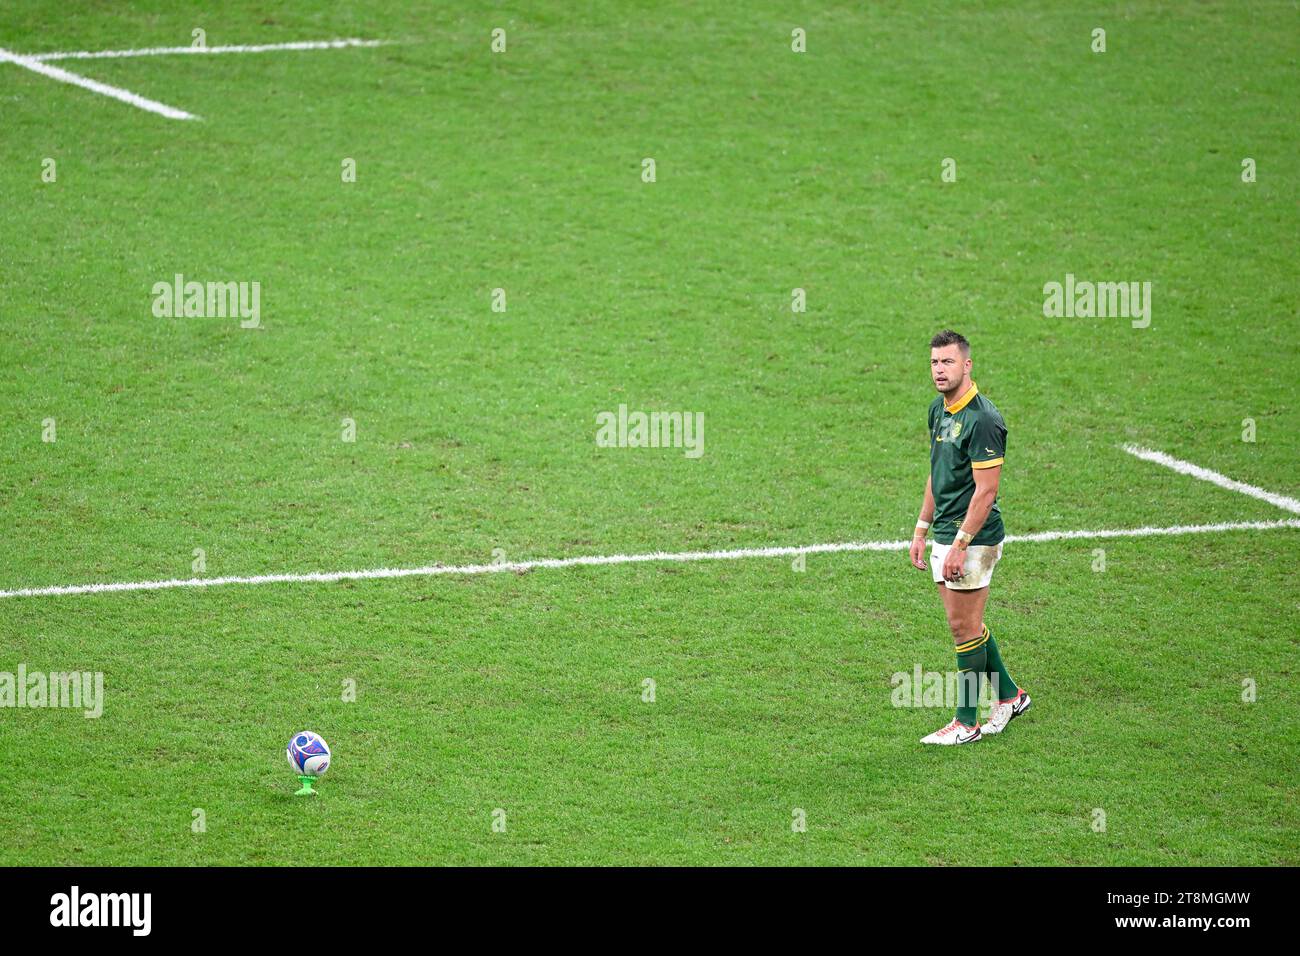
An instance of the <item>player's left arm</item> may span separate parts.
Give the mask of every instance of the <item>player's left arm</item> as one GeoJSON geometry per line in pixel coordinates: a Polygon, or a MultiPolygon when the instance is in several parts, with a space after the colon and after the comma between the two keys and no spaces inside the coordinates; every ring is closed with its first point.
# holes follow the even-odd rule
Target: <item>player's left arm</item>
{"type": "Polygon", "coordinates": [[[946,579],[955,579],[961,577],[966,548],[983,527],[995,503],[1006,449],[1006,426],[999,417],[981,415],[977,418],[967,438],[965,448],[970,459],[971,472],[975,487],[965,515],[944,562],[943,573],[946,579]]]}
{"type": "Polygon", "coordinates": [[[959,579],[963,573],[966,546],[981,530],[997,497],[1001,468],[1001,463],[989,467],[977,468],[972,466],[972,475],[976,487],[961,525],[953,543],[945,558],[942,572],[944,577],[950,580],[959,579]]]}
{"type": "Polygon", "coordinates": [[[976,487],[959,531],[963,532],[973,538],[979,533],[987,519],[997,496],[1002,464],[979,468],[972,466],[972,475],[976,487]]]}
{"type": "Polygon", "coordinates": [[[964,449],[968,453],[975,490],[958,534],[958,540],[968,543],[983,527],[995,502],[1006,449],[1007,430],[1000,416],[993,414],[980,414],[973,424],[964,449]]]}

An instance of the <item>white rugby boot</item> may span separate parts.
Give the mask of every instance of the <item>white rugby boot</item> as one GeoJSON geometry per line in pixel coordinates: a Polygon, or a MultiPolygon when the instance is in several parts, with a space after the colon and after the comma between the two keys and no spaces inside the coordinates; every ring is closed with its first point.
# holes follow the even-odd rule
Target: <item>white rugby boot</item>
{"type": "Polygon", "coordinates": [[[1030,697],[1022,687],[1018,694],[1013,700],[1006,702],[1000,702],[992,708],[989,718],[982,726],[983,734],[996,734],[1002,732],[1011,721],[1028,710],[1032,702],[1030,697]]]}
{"type": "Polygon", "coordinates": [[[955,745],[976,742],[982,738],[981,729],[978,724],[973,728],[966,727],[955,718],[943,728],[921,739],[922,744],[955,745]]]}

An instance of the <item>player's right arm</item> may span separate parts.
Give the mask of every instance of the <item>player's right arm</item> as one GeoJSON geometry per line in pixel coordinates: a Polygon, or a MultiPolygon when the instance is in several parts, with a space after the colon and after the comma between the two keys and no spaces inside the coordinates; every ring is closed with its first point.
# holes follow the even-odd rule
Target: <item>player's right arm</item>
{"type": "Polygon", "coordinates": [[[922,506],[909,551],[909,555],[912,565],[920,570],[926,570],[924,559],[925,544],[929,526],[933,518],[935,505],[931,483],[932,479],[928,477],[922,506]]]}

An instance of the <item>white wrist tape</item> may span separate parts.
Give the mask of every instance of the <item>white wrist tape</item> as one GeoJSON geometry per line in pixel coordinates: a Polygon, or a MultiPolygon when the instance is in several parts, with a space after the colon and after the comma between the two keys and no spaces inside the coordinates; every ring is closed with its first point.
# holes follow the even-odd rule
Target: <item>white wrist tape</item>
{"type": "Polygon", "coordinates": [[[968,543],[973,539],[973,535],[967,532],[960,530],[959,529],[955,536],[955,540],[964,543],[968,543]]]}
{"type": "Polygon", "coordinates": [[[916,525],[916,530],[927,530],[930,526],[930,522],[918,519],[916,525]]]}

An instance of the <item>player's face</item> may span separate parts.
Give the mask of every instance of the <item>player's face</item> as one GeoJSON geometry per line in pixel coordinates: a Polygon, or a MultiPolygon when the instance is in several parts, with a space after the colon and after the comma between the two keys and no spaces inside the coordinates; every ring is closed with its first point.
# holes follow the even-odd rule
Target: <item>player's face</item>
{"type": "Polygon", "coordinates": [[[938,392],[948,395],[960,388],[964,388],[971,363],[969,359],[963,357],[960,347],[954,344],[938,348],[933,348],[931,352],[931,368],[932,380],[938,392]]]}

